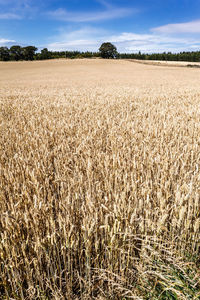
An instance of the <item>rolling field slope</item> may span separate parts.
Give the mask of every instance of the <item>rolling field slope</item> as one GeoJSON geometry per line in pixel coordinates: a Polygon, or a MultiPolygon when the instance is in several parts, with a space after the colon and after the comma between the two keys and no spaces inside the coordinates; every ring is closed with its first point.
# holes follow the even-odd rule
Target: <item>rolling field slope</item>
{"type": "Polygon", "coordinates": [[[200,299],[200,161],[200,69],[195,69],[145,65],[121,60],[61,60],[34,62],[18,62],[0,63],[0,271],[0,289],[1,299],[195,299],[200,299]]]}

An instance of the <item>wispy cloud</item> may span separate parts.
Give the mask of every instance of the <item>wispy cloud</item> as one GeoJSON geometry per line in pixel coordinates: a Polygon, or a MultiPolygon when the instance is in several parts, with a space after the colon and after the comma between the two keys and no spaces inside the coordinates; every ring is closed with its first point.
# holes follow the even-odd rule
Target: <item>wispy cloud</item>
{"type": "Polygon", "coordinates": [[[126,33],[127,32],[116,35],[110,37],[110,41],[116,44],[120,52],[135,52],[139,51],[146,52],[162,52],[166,51],[177,52],[181,51],[198,49],[198,43],[200,46],[200,40],[194,39],[192,37],[188,38],[184,37],[175,37],[163,35],[158,33],[148,34],[144,34],[126,33]]]}
{"type": "Polygon", "coordinates": [[[33,0],[0,0],[0,20],[21,20],[25,18],[29,18],[29,19],[36,15],[37,12],[38,14],[39,7],[34,4],[33,0]]]}
{"type": "Polygon", "coordinates": [[[0,20],[13,20],[11,19],[15,20],[19,20],[22,19],[22,16],[14,13],[0,13],[0,20]]]}
{"type": "Polygon", "coordinates": [[[105,35],[107,34],[105,30],[93,27],[87,26],[85,26],[77,30],[71,31],[63,29],[61,29],[59,35],[56,35],[58,36],[52,38],[53,42],[50,43],[46,46],[51,50],[75,50],[86,51],[84,50],[92,51],[96,51],[98,48],[99,43],[103,40],[105,35]]]}
{"type": "Polygon", "coordinates": [[[16,7],[20,7],[24,6],[25,7],[30,6],[33,1],[34,0],[16,0],[18,1],[14,0],[0,0],[0,5],[9,6],[13,5],[12,6],[12,8],[16,7]]]}
{"type": "Polygon", "coordinates": [[[0,0],[0,5],[7,5],[13,2],[12,0],[0,0]]]}
{"type": "Polygon", "coordinates": [[[15,43],[16,41],[15,40],[11,40],[2,38],[0,38],[0,46],[5,46],[11,43],[15,43]]]}
{"type": "Polygon", "coordinates": [[[97,0],[95,1],[101,4],[101,5],[107,8],[111,8],[112,7],[111,3],[105,0],[97,0]]]}
{"type": "Polygon", "coordinates": [[[152,28],[151,31],[159,33],[169,34],[186,33],[200,33],[200,20],[196,20],[190,22],[182,23],[168,24],[163,26],[152,28]]]}
{"type": "Polygon", "coordinates": [[[175,37],[163,35],[158,33],[146,34],[138,34],[131,32],[126,32],[113,35],[111,33],[91,27],[84,27],[79,30],[73,31],[72,32],[64,31],[61,34],[54,38],[54,41],[48,44],[49,49],[54,50],[64,50],[97,51],[102,42],[109,41],[116,45],[119,52],[127,52],[127,53],[140,51],[145,52],[160,52],[169,51],[174,52],[199,49],[200,47],[200,39],[195,39],[191,37],[187,38],[183,37],[175,37]]]}
{"type": "Polygon", "coordinates": [[[92,22],[99,21],[108,20],[126,17],[134,13],[136,13],[139,11],[136,9],[120,7],[114,7],[110,5],[110,4],[103,0],[99,0],[98,2],[100,2],[104,7],[104,9],[102,10],[90,12],[78,12],[70,11],[62,8],[56,9],[58,10],[48,12],[47,15],[54,19],[62,21],[73,22],[92,22]]]}

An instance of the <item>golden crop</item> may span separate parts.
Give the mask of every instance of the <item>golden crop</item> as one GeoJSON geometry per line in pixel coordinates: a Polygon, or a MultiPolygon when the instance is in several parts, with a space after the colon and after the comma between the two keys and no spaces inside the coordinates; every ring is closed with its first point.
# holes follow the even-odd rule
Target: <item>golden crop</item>
{"type": "Polygon", "coordinates": [[[0,291],[2,299],[186,299],[199,299],[200,295],[199,267],[200,243],[200,86],[200,70],[194,69],[144,65],[125,61],[105,60],[57,60],[45,62],[0,63],[0,272],[0,291]]]}

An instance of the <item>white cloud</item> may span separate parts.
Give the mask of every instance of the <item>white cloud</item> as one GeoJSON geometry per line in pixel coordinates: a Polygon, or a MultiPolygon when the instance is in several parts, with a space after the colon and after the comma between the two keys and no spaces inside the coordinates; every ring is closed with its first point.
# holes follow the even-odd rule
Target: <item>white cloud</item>
{"type": "Polygon", "coordinates": [[[108,4],[104,1],[101,1],[105,8],[103,10],[91,12],[74,12],[66,10],[67,9],[60,8],[54,11],[48,12],[47,15],[54,19],[61,21],[74,22],[90,22],[107,20],[126,17],[127,16],[137,12],[139,12],[135,9],[125,8],[121,8],[113,7],[108,4]]]}
{"type": "Polygon", "coordinates": [[[151,31],[159,33],[171,34],[178,33],[200,33],[200,20],[190,21],[192,22],[181,23],[169,24],[162,26],[154,28],[151,29],[151,31]]]}
{"type": "MultiPolygon", "coordinates": [[[[189,38],[164,36],[160,34],[143,34],[127,33],[123,33],[116,36],[111,36],[109,40],[114,43],[117,47],[119,52],[139,52],[137,51],[146,52],[162,52],[167,51],[176,52],[188,50],[193,50],[196,48],[198,41],[195,39],[189,38]]],[[[199,41],[200,43],[200,38],[199,41]]]]}
{"type": "Polygon", "coordinates": [[[13,40],[12,40],[0,38],[0,46],[5,46],[11,43],[15,43],[17,41],[13,40]]]}
{"type": "Polygon", "coordinates": [[[33,0],[0,0],[0,20],[20,20],[25,18],[29,18],[29,19],[35,16],[37,12],[38,15],[39,7],[34,4],[33,0]]]}
{"type": "Polygon", "coordinates": [[[10,19],[20,20],[22,17],[20,15],[13,13],[0,13],[0,20],[12,20],[10,19]]]}
{"type": "Polygon", "coordinates": [[[11,0],[0,0],[0,5],[7,5],[11,3],[13,1],[11,0]]]}
{"type": "Polygon", "coordinates": [[[10,5],[8,6],[12,5],[12,8],[22,6],[26,6],[30,4],[30,3],[34,1],[32,0],[16,0],[18,1],[14,0],[0,0],[0,5],[4,5],[6,6],[10,5]]]}
{"type": "Polygon", "coordinates": [[[87,51],[85,50],[91,51],[95,51],[98,49],[98,45],[106,34],[106,31],[102,29],[98,29],[93,27],[92,27],[87,26],[83,27],[78,30],[71,31],[62,29],[60,32],[59,36],[53,37],[53,42],[52,42],[48,44],[48,48],[51,50],[55,50],[59,51],[66,50],[74,50],[87,51]]]}
{"type": "Polygon", "coordinates": [[[145,52],[162,52],[166,51],[177,52],[182,51],[199,49],[200,45],[200,39],[195,39],[191,37],[187,38],[181,37],[171,37],[156,33],[148,34],[138,34],[130,32],[126,32],[115,35],[112,34],[103,30],[91,27],[83,27],[81,29],[69,32],[68,30],[62,30],[59,35],[53,38],[52,42],[46,46],[51,50],[68,50],[93,51],[97,51],[102,42],[109,41],[116,45],[119,52],[127,52],[127,53],[140,51],[145,52]]]}

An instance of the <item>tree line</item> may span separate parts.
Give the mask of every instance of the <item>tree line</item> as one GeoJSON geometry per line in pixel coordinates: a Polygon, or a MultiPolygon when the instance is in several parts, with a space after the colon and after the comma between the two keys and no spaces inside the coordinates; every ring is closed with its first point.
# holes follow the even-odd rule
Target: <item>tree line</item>
{"type": "Polygon", "coordinates": [[[100,57],[104,58],[127,59],[154,60],[169,61],[179,61],[200,62],[200,51],[185,52],[175,53],[170,52],[145,54],[140,52],[136,53],[118,53],[116,47],[112,44],[107,42],[102,44],[98,52],[92,52],[86,51],[87,52],[74,51],[50,51],[46,48],[42,49],[39,53],[37,47],[33,46],[22,47],[18,45],[11,46],[10,48],[6,47],[0,47],[0,61],[16,61],[25,60],[29,61],[36,60],[43,60],[47,59],[66,58],[70,59],[79,58],[93,58],[100,57]]]}
{"type": "Polygon", "coordinates": [[[141,52],[129,54],[125,53],[119,54],[119,58],[124,59],[131,59],[150,60],[169,61],[181,61],[196,62],[200,62],[200,51],[193,51],[191,52],[187,51],[189,52],[184,52],[174,53],[170,52],[146,54],[141,52]]]}
{"type": "Polygon", "coordinates": [[[0,61],[20,61],[25,60],[29,61],[36,60],[44,60],[48,59],[65,58],[71,58],[69,59],[78,58],[86,58],[99,57],[101,53],[97,52],[92,52],[86,51],[88,52],[72,51],[50,51],[46,48],[42,49],[40,52],[36,52],[38,49],[34,46],[20,47],[22,46],[16,45],[9,48],[7,47],[0,47],[0,61]]]}

